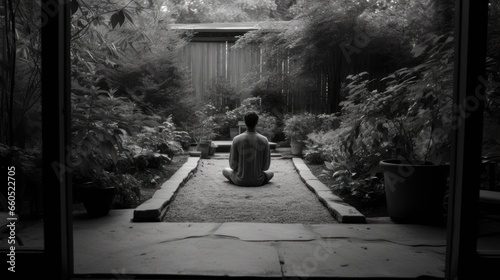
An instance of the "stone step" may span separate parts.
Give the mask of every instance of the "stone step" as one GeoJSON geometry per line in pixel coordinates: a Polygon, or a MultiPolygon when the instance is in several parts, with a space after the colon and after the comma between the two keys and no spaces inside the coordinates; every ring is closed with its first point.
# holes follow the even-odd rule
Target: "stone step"
{"type": "MultiPolygon", "coordinates": [[[[213,157],[212,155],[210,158],[229,158],[229,152],[216,152],[213,157]]],[[[189,153],[190,157],[199,157],[201,156],[201,152],[197,151],[190,151],[189,153]]],[[[271,158],[277,158],[282,157],[282,155],[281,153],[277,153],[271,152],[271,158]]]]}
{"type": "MultiPolygon", "coordinates": [[[[229,152],[231,147],[232,141],[216,140],[217,141],[212,141],[217,145],[216,152],[229,152]]],[[[276,143],[272,142],[269,142],[270,149],[272,150],[276,149],[276,143]]]]}

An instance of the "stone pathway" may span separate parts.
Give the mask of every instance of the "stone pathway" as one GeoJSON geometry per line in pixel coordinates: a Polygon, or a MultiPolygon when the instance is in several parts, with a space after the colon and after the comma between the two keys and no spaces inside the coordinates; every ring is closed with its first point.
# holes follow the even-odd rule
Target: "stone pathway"
{"type": "Polygon", "coordinates": [[[246,222],[269,223],[338,223],[317,197],[304,183],[295,169],[291,159],[272,158],[270,169],[275,172],[274,178],[266,185],[259,187],[241,187],[231,184],[222,174],[223,168],[228,166],[228,158],[200,159],[197,171],[193,176],[177,193],[174,200],[169,204],[164,221],[169,222],[246,222]]]}
{"type": "Polygon", "coordinates": [[[298,223],[366,223],[366,217],[353,207],[347,204],[339,197],[333,194],[331,190],[315,177],[301,158],[287,156],[283,157],[275,153],[271,162],[271,170],[275,171],[275,176],[270,183],[258,188],[249,188],[234,186],[221,174],[221,170],[228,165],[228,153],[219,153],[208,159],[201,159],[193,156],[168,180],[155,193],[152,198],[135,208],[132,220],[136,222],[253,222],[298,223]],[[180,192],[179,199],[174,199],[180,192]],[[202,168],[198,171],[200,164],[202,168]]]}

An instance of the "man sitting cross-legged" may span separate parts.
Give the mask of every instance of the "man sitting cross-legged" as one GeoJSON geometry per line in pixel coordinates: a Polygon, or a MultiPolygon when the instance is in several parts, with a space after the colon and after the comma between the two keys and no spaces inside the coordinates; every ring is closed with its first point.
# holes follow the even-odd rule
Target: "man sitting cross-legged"
{"type": "Polygon", "coordinates": [[[240,186],[260,186],[265,184],[273,178],[274,172],[268,170],[270,166],[270,150],[268,140],[266,137],[256,132],[256,127],[259,117],[255,112],[250,112],[245,115],[244,120],[247,127],[247,131],[235,137],[231,145],[229,161],[230,167],[223,170],[223,175],[234,184],[240,186]]]}

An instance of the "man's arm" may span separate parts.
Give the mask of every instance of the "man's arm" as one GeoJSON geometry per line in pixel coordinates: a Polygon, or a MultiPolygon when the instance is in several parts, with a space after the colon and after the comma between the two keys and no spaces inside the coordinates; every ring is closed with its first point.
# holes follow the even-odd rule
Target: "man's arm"
{"type": "Polygon", "coordinates": [[[234,170],[232,171],[237,171],[238,167],[238,161],[239,156],[237,146],[236,148],[236,143],[234,140],[233,142],[230,149],[230,153],[229,160],[230,168],[234,170]]]}
{"type": "Polygon", "coordinates": [[[270,153],[270,149],[268,141],[265,141],[265,147],[263,147],[264,152],[263,159],[263,171],[265,171],[269,169],[270,165],[270,160],[271,158],[270,153]]]}

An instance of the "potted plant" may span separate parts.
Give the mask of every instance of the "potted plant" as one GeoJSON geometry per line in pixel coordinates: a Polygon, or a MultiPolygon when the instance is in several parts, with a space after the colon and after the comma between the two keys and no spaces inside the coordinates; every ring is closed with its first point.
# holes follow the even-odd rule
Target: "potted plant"
{"type": "Polygon", "coordinates": [[[291,148],[292,155],[302,155],[304,145],[304,141],[307,140],[307,134],[312,133],[317,125],[317,120],[316,116],[310,113],[301,113],[294,115],[285,118],[283,132],[286,138],[290,140],[291,148]]]}
{"type": "Polygon", "coordinates": [[[125,134],[133,135],[131,120],[138,119],[143,116],[134,110],[134,106],[120,98],[113,97],[116,90],[99,90],[97,84],[98,78],[92,78],[81,86],[76,80],[72,80],[72,122],[71,126],[72,138],[71,152],[67,167],[71,169],[73,174],[73,182],[75,186],[75,200],[83,203],[89,216],[95,217],[107,215],[112,206],[118,190],[116,186],[117,182],[110,178],[110,173],[104,170],[113,169],[121,158],[131,163],[134,161],[124,147],[124,140],[125,134]]]}
{"type": "Polygon", "coordinates": [[[230,138],[233,139],[239,134],[238,120],[240,119],[239,113],[238,115],[237,112],[233,110],[225,112],[224,121],[225,126],[229,128],[230,138]]]}
{"type": "Polygon", "coordinates": [[[232,139],[240,133],[245,132],[241,130],[246,128],[244,121],[243,121],[245,113],[250,111],[254,111],[260,114],[261,108],[260,110],[261,99],[257,97],[250,97],[252,98],[247,98],[242,101],[240,106],[232,110],[226,112],[225,117],[225,124],[229,127],[230,131],[230,135],[231,139],[232,139]]]}
{"type": "Polygon", "coordinates": [[[201,152],[201,158],[207,158],[215,152],[216,145],[212,141],[215,136],[217,136],[216,130],[218,126],[216,119],[214,115],[209,112],[213,109],[213,105],[208,104],[203,107],[203,109],[195,112],[198,119],[198,123],[192,128],[192,132],[193,138],[197,144],[197,150],[201,152]]]}
{"type": "MultiPolygon", "coordinates": [[[[106,216],[112,208],[116,192],[116,187],[109,185],[105,185],[102,179],[96,178],[93,180],[80,185],[79,192],[80,198],[86,210],[88,215],[92,217],[97,217],[106,216]]],[[[107,176],[103,172],[102,176],[107,176]]]]}
{"type": "MultiPolygon", "coordinates": [[[[431,55],[420,64],[412,68],[403,68],[380,80],[387,84],[382,91],[368,91],[367,73],[347,77],[350,81],[346,88],[349,93],[342,105],[344,111],[354,112],[356,123],[369,123],[373,130],[361,143],[363,145],[381,147],[385,155],[393,155],[378,164],[383,172],[385,191],[389,216],[396,222],[439,223],[443,221],[443,204],[449,169],[448,163],[452,122],[451,118],[453,66],[452,60],[453,42],[445,37],[433,41],[440,46],[431,49],[431,55]]],[[[364,131],[357,130],[355,135],[364,135],[364,131]]]]}

